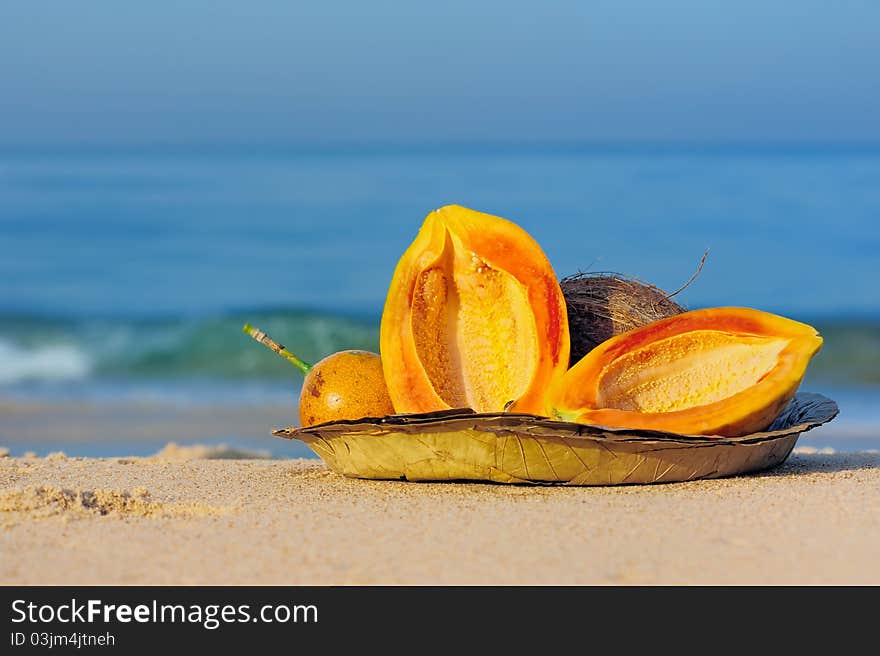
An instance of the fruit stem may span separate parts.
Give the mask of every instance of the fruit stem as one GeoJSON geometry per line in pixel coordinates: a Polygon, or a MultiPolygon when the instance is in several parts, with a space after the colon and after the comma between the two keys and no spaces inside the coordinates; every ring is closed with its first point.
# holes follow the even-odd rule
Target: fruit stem
{"type": "Polygon", "coordinates": [[[285,347],[274,340],[261,330],[246,323],[243,327],[243,332],[247,334],[251,337],[291,363],[299,369],[303,374],[307,374],[312,368],[312,365],[305,362],[291,352],[285,347]]]}

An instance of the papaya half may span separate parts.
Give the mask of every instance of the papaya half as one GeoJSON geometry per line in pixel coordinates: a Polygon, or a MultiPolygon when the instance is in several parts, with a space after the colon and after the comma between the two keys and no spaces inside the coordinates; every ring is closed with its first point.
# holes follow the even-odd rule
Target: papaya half
{"type": "Polygon", "coordinates": [[[795,394],[811,357],[821,349],[822,339],[813,327],[776,315],[748,308],[725,307],[689,311],[615,336],[593,349],[552,386],[547,397],[549,416],[574,422],[698,435],[739,436],[767,429],[795,394]]]}
{"type": "Polygon", "coordinates": [[[543,414],[545,390],[568,368],[570,343],[565,302],[558,280],[545,254],[527,232],[508,220],[451,204],[429,213],[416,237],[397,264],[386,299],[380,329],[380,349],[386,385],[397,413],[414,413],[466,407],[479,412],[500,412],[506,409],[535,414],[543,414]]]}

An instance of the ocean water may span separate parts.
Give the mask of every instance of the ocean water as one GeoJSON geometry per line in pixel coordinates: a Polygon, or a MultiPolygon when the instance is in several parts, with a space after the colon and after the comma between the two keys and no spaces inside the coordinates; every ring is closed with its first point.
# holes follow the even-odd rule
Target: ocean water
{"type": "MultiPolygon", "coordinates": [[[[241,146],[134,148],[0,149],[0,399],[8,404],[76,404],[109,410],[135,404],[165,407],[251,407],[293,405],[299,373],[241,333],[245,320],[257,325],[312,362],[340,348],[377,348],[378,322],[393,267],[429,210],[453,202],[516,220],[542,244],[560,276],[580,271],[619,271],[672,290],[689,278],[707,247],[711,251],[700,277],[678,297],[689,307],[745,304],[815,324],[827,340],[805,379],[804,389],[827,393],[840,401],[842,417],[815,434],[838,448],[877,448],[880,441],[880,149],[833,146],[459,146],[314,148],[241,146]]],[[[22,439],[0,413],[0,443],[23,448],[38,438],[22,439]]],[[[262,425],[241,440],[265,438],[262,425]]],[[[89,450],[85,437],[67,451],[89,450]]]]}

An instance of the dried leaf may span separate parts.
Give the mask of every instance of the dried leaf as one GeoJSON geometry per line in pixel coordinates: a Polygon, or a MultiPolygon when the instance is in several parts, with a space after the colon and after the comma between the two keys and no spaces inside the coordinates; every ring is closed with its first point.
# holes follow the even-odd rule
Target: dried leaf
{"type": "Polygon", "coordinates": [[[603,485],[669,482],[721,477],[769,468],[785,461],[801,433],[832,420],[838,413],[837,403],[819,394],[799,393],[767,431],[734,438],[681,435],[659,431],[623,429],[555,421],[526,414],[476,414],[468,409],[333,422],[304,428],[290,428],[273,431],[276,436],[304,441],[334,471],[349,477],[421,481],[472,480],[512,483],[603,485]]]}

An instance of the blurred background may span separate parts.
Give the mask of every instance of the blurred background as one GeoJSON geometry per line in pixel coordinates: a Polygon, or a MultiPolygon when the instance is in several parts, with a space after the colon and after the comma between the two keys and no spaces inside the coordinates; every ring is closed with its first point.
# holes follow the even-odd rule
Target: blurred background
{"type": "Polygon", "coordinates": [[[297,423],[298,371],[240,333],[244,320],[258,325],[309,361],[346,347],[377,350],[378,321],[393,268],[429,210],[453,202],[516,220],[539,241],[560,276],[582,271],[618,271],[674,290],[692,275],[705,248],[712,249],[701,276],[677,299],[691,307],[744,304],[815,324],[827,339],[802,388],[838,399],[843,414],[831,425],[804,435],[798,445],[847,450],[880,448],[880,95],[876,67],[880,57],[880,6],[871,2],[603,2],[353,2],[156,2],[137,5],[108,2],[4,5],[0,34],[0,443],[14,454],[63,450],[69,455],[147,455],[169,442],[231,445],[283,456],[306,455],[299,446],[270,437],[270,428],[297,423]]]}

